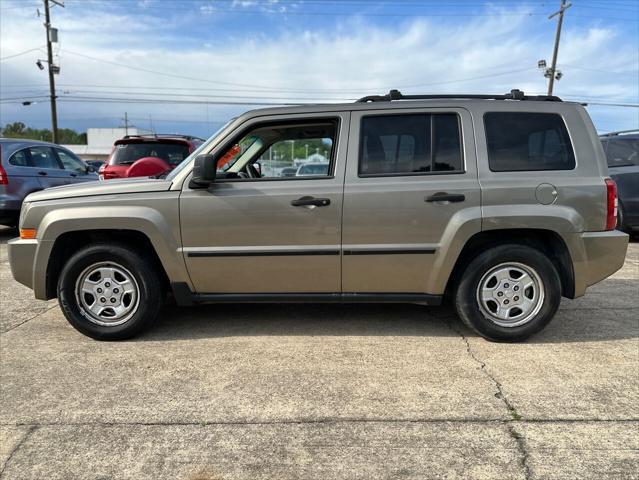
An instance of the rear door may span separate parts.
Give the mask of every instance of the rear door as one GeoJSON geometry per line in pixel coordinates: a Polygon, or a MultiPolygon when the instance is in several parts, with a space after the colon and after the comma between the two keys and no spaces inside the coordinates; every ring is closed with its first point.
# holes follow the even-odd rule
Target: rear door
{"type": "MultiPolygon", "coordinates": [[[[451,241],[453,233],[468,218],[480,218],[480,197],[471,117],[468,111],[460,108],[431,108],[353,112],[344,193],[342,282],[344,293],[395,293],[416,294],[429,293],[429,275],[435,267],[441,243],[451,241]]],[[[482,223],[478,220],[472,228],[479,232],[482,223]]]]}
{"type": "Polygon", "coordinates": [[[87,165],[81,160],[71,153],[60,148],[54,148],[54,150],[60,163],[63,165],[65,173],[68,174],[67,183],[76,183],[97,180],[97,175],[92,172],[87,172],[87,165]]]}

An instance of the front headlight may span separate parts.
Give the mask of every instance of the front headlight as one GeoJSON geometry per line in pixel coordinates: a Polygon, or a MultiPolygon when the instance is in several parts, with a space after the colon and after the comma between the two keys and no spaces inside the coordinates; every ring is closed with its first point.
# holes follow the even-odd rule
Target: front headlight
{"type": "Polygon", "coordinates": [[[30,202],[23,202],[21,208],[19,220],[19,228],[22,228],[24,219],[28,210],[30,206],[30,202]]]}

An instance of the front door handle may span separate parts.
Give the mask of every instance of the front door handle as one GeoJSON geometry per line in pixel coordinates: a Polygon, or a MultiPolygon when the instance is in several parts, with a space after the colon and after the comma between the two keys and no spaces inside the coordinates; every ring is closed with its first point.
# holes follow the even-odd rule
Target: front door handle
{"type": "Polygon", "coordinates": [[[466,199],[464,194],[451,194],[444,192],[438,192],[434,194],[426,197],[425,200],[427,202],[462,202],[466,199]]]}
{"type": "Polygon", "coordinates": [[[310,196],[304,196],[300,198],[291,201],[291,205],[296,207],[301,206],[314,206],[321,207],[330,205],[330,199],[326,198],[317,198],[310,196]]]}
{"type": "Polygon", "coordinates": [[[37,171],[38,175],[45,176],[47,175],[47,172],[43,171],[38,171],[38,173],[37,171]]]}

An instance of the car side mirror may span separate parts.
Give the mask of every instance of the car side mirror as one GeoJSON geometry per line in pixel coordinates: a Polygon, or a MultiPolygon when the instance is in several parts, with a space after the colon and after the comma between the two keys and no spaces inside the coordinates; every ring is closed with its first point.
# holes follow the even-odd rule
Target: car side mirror
{"type": "Polygon", "coordinates": [[[214,156],[210,154],[203,154],[197,156],[194,161],[193,175],[189,183],[189,188],[194,189],[204,189],[209,187],[215,181],[217,166],[214,156]]]}

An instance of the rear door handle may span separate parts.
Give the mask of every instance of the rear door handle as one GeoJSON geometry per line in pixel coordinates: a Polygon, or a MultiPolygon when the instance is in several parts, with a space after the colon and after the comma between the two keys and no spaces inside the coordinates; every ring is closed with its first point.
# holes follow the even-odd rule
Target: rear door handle
{"type": "Polygon", "coordinates": [[[38,173],[37,171],[38,175],[46,176],[47,174],[47,172],[43,171],[38,171],[38,173]]]}
{"type": "Polygon", "coordinates": [[[427,202],[461,202],[465,201],[465,194],[451,194],[444,192],[438,192],[434,194],[426,197],[425,200],[427,202]]]}
{"type": "Polygon", "coordinates": [[[321,207],[330,205],[330,199],[326,198],[317,198],[310,196],[304,196],[300,198],[291,201],[291,205],[296,207],[301,206],[314,206],[321,207]]]}
{"type": "Polygon", "coordinates": [[[73,177],[77,177],[77,174],[75,173],[70,173],[70,176],[73,177]]]}

